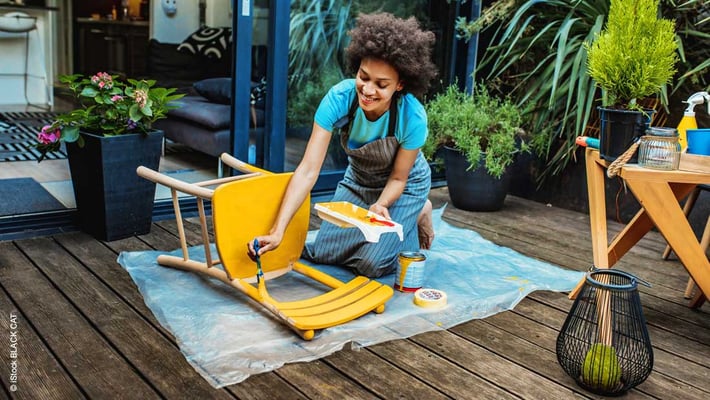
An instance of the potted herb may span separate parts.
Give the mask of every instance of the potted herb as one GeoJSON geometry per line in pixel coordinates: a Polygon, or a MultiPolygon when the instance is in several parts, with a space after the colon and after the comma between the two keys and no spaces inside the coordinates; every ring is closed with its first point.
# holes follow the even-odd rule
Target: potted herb
{"type": "Polygon", "coordinates": [[[675,65],[678,59],[673,21],[658,18],[659,0],[611,0],[609,14],[605,27],[593,42],[584,44],[587,50],[587,71],[602,91],[602,107],[599,108],[601,124],[600,135],[600,155],[608,160],[613,160],[624,152],[636,138],[642,135],[650,121],[650,112],[644,110],[637,104],[637,100],[660,93],[666,84],[670,82],[676,70],[675,65]]]}
{"type": "Polygon", "coordinates": [[[454,206],[461,209],[473,211],[492,211],[501,209],[510,184],[510,175],[507,171],[513,162],[517,152],[530,150],[527,144],[523,139],[522,112],[510,99],[500,99],[490,95],[486,87],[478,85],[472,94],[461,91],[455,83],[426,103],[429,132],[423,151],[429,160],[436,159],[440,148],[443,155],[450,196],[454,206]]]}
{"type": "Polygon", "coordinates": [[[59,115],[51,125],[43,127],[38,136],[38,147],[41,161],[47,151],[57,151],[62,144],[66,144],[78,215],[77,225],[83,230],[102,240],[114,240],[138,234],[148,233],[150,228],[155,189],[155,184],[136,176],[136,168],[142,164],[157,171],[162,151],[163,131],[152,129],[152,123],[167,116],[167,112],[174,107],[171,102],[183,97],[172,89],[154,87],[156,81],[128,79],[124,82],[104,72],[100,72],[90,77],[79,75],[61,76],[60,81],[68,86],[78,102],[78,107],[70,112],[59,115]]]}

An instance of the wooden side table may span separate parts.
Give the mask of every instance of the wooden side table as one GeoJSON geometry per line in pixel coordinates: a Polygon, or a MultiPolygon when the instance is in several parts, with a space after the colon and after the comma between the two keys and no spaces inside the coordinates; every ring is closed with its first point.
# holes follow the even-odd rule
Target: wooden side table
{"type": "MultiPolygon", "coordinates": [[[[697,185],[710,183],[710,173],[693,172],[680,170],[666,171],[643,168],[633,164],[624,166],[619,173],[642,207],[634,217],[612,241],[608,244],[604,181],[608,162],[600,158],[598,150],[587,148],[585,155],[590,214],[590,219],[594,264],[598,268],[610,268],[655,225],[665,238],[699,288],[697,295],[690,302],[690,307],[696,308],[701,306],[710,292],[710,264],[693,231],[680,205],[679,201],[689,194],[697,185]]],[[[583,280],[570,294],[569,298],[574,298],[583,284],[583,280]]]]}

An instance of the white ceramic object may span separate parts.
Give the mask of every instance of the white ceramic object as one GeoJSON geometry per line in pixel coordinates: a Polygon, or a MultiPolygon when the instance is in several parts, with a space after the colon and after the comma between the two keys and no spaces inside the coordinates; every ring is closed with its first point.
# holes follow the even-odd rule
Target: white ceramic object
{"type": "Polygon", "coordinates": [[[24,13],[14,11],[1,15],[0,16],[0,32],[4,32],[21,33],[30,31],[36,28],[36,18],[24,13]]]}

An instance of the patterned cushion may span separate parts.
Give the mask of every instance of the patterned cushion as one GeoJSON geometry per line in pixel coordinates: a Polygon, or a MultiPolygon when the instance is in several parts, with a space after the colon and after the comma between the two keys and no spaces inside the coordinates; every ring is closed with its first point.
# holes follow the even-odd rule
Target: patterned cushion
{"type": "Polygon", "coordinates": [[[185,39],[178,47],[178,51],[182,51],[194,54],[198,54],[211,59],[220,59],[229,54],[229,50],[232,42],[232,32],[231,28],[217,28],[205,26],[200,28],[185,39]]]}

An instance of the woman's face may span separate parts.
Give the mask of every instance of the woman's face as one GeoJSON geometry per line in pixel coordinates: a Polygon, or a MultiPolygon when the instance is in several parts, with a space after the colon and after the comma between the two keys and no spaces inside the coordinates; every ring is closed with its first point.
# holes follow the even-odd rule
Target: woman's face
{"type": "Polygon", "coordinates": [[[385,113],[389,108],[393,95],[403,87],[402,83],[399,79],[399,75],[396,69],[386,62],[382,60],[373,58],[364,58],[361,62],[360,67],[356,75],[356,87],[359,99],[359,105],[363,110],[366,116],[370,120],[375,120],[385,113]]]}

